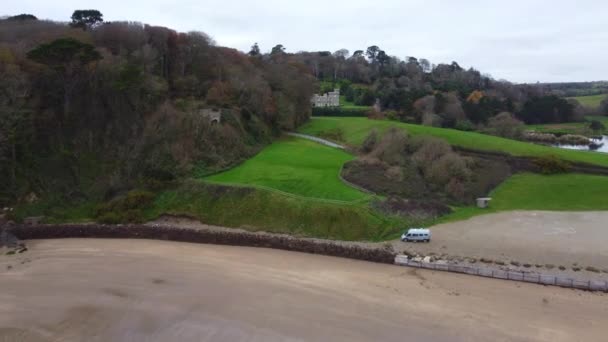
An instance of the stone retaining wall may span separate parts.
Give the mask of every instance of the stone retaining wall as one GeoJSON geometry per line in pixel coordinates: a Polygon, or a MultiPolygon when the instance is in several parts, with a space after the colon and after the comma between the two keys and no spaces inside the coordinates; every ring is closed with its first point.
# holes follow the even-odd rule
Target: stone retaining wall
{"type": "Polygon", "coordinates": [[[239,246],[262,247],[348,258],[388,264],[394,264],[395,254],[392,250],[380,248],[367,248],[359,246],[336,243],[328,240],[317,240],[295,237],[287,235],[269,234],[235,231],[220,231],[162,226],[132,225],[73,224],[46,225],[17,225],[5,227],[6,231],[21,240],[65,238],[120,238],[164,240],[184,242],[239,246]]]}
{"type": "Polygon", "coordinates": [[[414,261],[403,255],[397,255],[395,258],[396,265],[459,273],[485,277],[499,279],[516,281],[578,289],[593,291],[597,291],[608,292],[608,282],[601,280],[594,280],[578,279],[561,276],[542,274],[538,274],[516,271],[508,271],[482,267],[455,265],[444,263],[438,263],[414,261]]]}

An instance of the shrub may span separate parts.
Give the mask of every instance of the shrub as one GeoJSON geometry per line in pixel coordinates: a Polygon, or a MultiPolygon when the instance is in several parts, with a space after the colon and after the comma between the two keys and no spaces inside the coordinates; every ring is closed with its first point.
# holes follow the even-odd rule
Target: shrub
{"type": "Polygon", "coordinates": [[[465,131],[473,131],[475,128],[474,124],[469,120],[458,120],[455,125],[454,128],[458,130],[465,131]]]}
{"type": "Polygon", "coordinates": [[[394,128],[390,128],[383,136],[379,143],[375,147],[371,154],[373,156],[390,165],[404,165],[406,162],[406,156],[405,154],[408,142],[407,133],[400,129],[394,128]]]}
{"type": "Polygon", "coordinates": [[[124,200],[123,207],[125,210],[132,209],[139,209],[144,208],[148,206],[153,202],[155,198],[155,194],[148,191],[133,190],[133,191],[128,192],[124,200]]]}
{"type": "Polygon", "coordinates": [[[488,120],[487,129],[484,130],[490,134],[512,139],[520,139],[523,135],[524,130],[525,126],[523,122],[515,118],[511,113],[507,112],[502,112],[488,120]]]}
{"type": "Polygon", "coordinates": [[[99,206],[97,209],[95,217],[98,222],[111,224],[124,223],[140,223],[144,221],[144,218],[142,210],[150,206],[153,202],[155,198],[155,194],[148,191],[132,190],[125,195],[112,200],[99,206]]]}
{"type": "Polygon", "coordinates": [[[361,151],[365,153],[369,153],[376,147],[378,140],[378,133],[377,129],[373,129],[368,135],[362,144],[361,149],[361,151]]]}
{"type": "Polygon", "coordinates": [[[412,159],[421,170],[427,170],[433,163],[444,155],[452,152],[451,146],[444,140],[432,137],[425,136],[423,137],[415,137],[410,145],[410,149],[417,151],[412,155],[412,159]]]}
{"type": "Polygon", "coordinates": [[[567,162],[554,155],[549,155],[535,159],[534,164],[538,167],[540,172],[544,174],[549,174],[566,173],[570,171],[571,165],[567,162]]]}
{"type": "Polygon", "coordinates": [[[601,122],[597,120],[592,120],[589,125],[589,128],[595,132],[604,130],[605,129],[606,129],[605,125],[601,122]]]}
{"type": "Polygon", "coordinates": [[[96,221],[100,223],[109,224],[116,224],[121,223],[121,215],[115,212],[109,212],[102,214],[96,218],[96,221]]]}

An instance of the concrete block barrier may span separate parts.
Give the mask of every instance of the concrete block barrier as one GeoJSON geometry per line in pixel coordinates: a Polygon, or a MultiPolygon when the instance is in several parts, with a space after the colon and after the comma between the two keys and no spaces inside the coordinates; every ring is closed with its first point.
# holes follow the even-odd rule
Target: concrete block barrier
{"type": "Polygon", "coordinates": [[[573,287],[573,279],[569,278],[560,277],[556,277],[555,280],[555,285],[563,287],[567,287],[569,288],[573,287]]]}
{"type": "Polygon", "coordinates": [[[435,268],[436,270],[447,271],[449,270],[449,266],[446,264],[435,264],[435,268]]]}
{"type": "Polygon", "coordinates": [[[596,280],[591,280],[589,283],[589,290],[595,291],[599,291],[608,292],[608,282],[604,281],[596,280]]]}
{"type": "Polygon", "coordinates": [[[540,275],[536,274],[524,274],[523,277],[523,281],[533,283],[540,283],[540,275]]]}
{"type": "Polygon", "coordinates": [[[485,277],[493,277],[493,271],[490,269],[481,268],[479,269],[478,270],[478,275],[485,277]]]}
{"type": "Polygon", "coordinates": [[[577,289],[585,290],[589,290],[590,285],[590,281],[586,280],[575,280],[577,279],[573,280],[573,287],[577,289]]]}
{"type": "Polygon", "coordinates": [[[523,281],[524,275],[523,277],[523,273],[514,271],[509,271],[508,274],[508,279],[510,280],[519,281],[523,281]]]}
{"type": "Polygon", "coordinates": [[[421,267],[427,269],[432,269],[432,270],[436,269],[436,266],[438,266],[432,263],[428,263],[424,262],[422,264],[421,262],[421,267]]]}
{"type": "Polygon", "coordinates": [[[448,271],[458,273],[467,273],[468,269],[469,268],[465,266],[455,265],[448,265],[448,271]]]}
{"type": "Polygon", "coordinates": [[[475,275],[479,275],[478,273],[479,269],[474,267],[469,267],[466,269],[466,273],[468,274],[475,275]]]}
{"type": "Polygon", "coordinates": [[[509,272],[508,272],[501,270],[495,270],[494,273],[494,278],[499,279],[509,279],[509,272]]]}
{"type": "Polygon", "coordinates": [[[539,281],[541,284],[548,285],[556,285],[556,277],[551,275],[540,275],[539,277],[539,281]]]}
{"type": "Polygon", "coordinates": [[[564,277],[552,275],[528,273],[517,271],[508,271],[483,267],[467,266],[449,264],[443,263],[423,262],[408,260],[407,256],[402,258],[398,256],[395,259],[395,263],[399,265],[404,265],[421,268],[439,270],[498,279],[502,279],[546,285],[558,286],[577,289],[586,290],[608,292],[608,281],[598,280],[572,279],[568,277],[564,277]]]}

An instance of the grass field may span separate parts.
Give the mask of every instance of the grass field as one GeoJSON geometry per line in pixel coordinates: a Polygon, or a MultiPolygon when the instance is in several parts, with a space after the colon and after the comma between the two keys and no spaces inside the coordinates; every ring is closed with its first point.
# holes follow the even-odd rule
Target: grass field
{"type": "Polygon", "coordinates": [[[510,177],[490,194],[492,198],[489,209],[479,209],[475,207],[457,208],[454,213],[440,219],[441,222],[466,219],[478,215],[500,211],[521,210],[575,211],[608,210],[608,202],[605,197],[608,192],[608,177],[592,175],[576,174],[543,175],[527,173],[522,173],[510,177]]]}
{"type": "Polygon", "coordinates": [[[339,173],[342,165],[355,157],[341,150],[325,146],[308,140],[296,138],[284,138],[263,149],[260,153],[239,166],[225,172],[205,178],[207,182],[252,186],[256,186],[273,189],[299,196],[329,200],[348,201],[366,201],[370,196],[358,190],[347,185],[340,180],[339,173]]]}
{"type": "Polygon", "coordinates": [[[545,146],[497,137],[474,132],[469,132],[411,124],[385,120],[372,120],[365,118],[341,118],[319,117],[311,120],[300,128],[299,132],[318,136],[328,131],[342,131],[346,143],[353,145],[361,144],[370,131],[375,128],[382,132],[392,127],[404,129],[411,135],[429,135],[444,139],[453,145],[473,149],[504,152],[517,156],[536,156],[555,155],[565,160],[599,165],[608,167],[608,155],[594,152],[568,150],[545,146]]]}
{"type": "Polygon", "coordinates": [[[568,99],[574,99],[578,101],[582,105],[592,108],[598,108],[600,105],[601,101],[605,99],[608,95],[608,94],[601,94],[599,95],[582,96],[576,97],[571,97],[568,99]]]}
{"type": "MultiPolygon", "coordinates": [[[[604,126],[608,127],[608,116],[585,116],[586,121],[582,122],[563,123],[557,124],[550,124],[528,125],[526,127],[531,130],[534,130],[539,132],[558,133],[577,134],[581,134],[590,133],[588,130],[589,122],[592,120],[596,120],[602,122],[604,126]]],[[[608,129],[604,131],[604,134],[608,132],[608,129]]]]}
{"type": "Polygon", "coordinates": [[[365,111],[370,109],[372,107],[367,106],[363,106],[357,105],[352,102],[347,101],[345,96],[341,94],[340,99],[340,108],[351,110],[358,110],[365,111]]]}

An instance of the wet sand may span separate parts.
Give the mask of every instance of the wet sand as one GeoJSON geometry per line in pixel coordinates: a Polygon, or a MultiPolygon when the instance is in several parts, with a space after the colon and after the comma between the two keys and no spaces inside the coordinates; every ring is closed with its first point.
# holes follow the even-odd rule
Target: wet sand
{"type": "Polygon", "coordinates": [[[274,341],[328,340],[337,341],[603,341],[608,333],[608,296],[602,294],[391,266],[344,259],[275,250],[139,240],[66,239],[29,241],[27,253],[11,256],[0,256],[0,341],[141,341],[274,341]]]}

